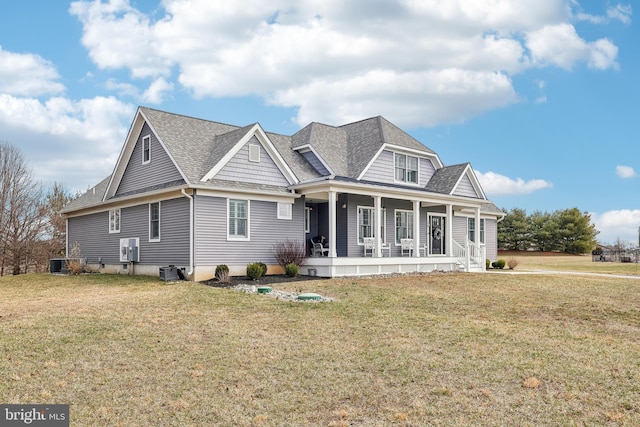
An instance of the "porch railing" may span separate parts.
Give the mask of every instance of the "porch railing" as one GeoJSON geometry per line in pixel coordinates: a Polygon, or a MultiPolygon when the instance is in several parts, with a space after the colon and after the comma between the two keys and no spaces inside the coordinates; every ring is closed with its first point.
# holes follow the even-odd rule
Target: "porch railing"
{"type": "Polygon", "coordinates": [[[458,263],[463,267],[465,271],[469,271],[472,265],[478,266],[484,270],[485,256],[485,245],[478,245],[474,242],[468,239],[466,239],[464,247],[461,243],[454,240],[453,243],[453,255],[457,260],[458,263]]]}

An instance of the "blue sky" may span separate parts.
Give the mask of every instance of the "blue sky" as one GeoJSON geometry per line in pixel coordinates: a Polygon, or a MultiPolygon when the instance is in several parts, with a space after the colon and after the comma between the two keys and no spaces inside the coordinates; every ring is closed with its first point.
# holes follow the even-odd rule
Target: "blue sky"
{"type": "Polygon", "coordinates": [[[337,125],[377,115],[386,117],[438,153],[444,164],[471,162],[489,198],[502,208],[549,212],[576,207],[591,214],[602,242],[626,241],[636,243],[640,224],[639,155],[640,52],[636,45],[640,38],[631,2],[564,0],[355,0],[348,2],[320,0],[295,1],[123,0],[99,1],[25,0],[0,4],[0,140],[20,147],[36,178],[48,185],[57,180],[70,191],[84,191],[111,173],[138,104],[239,126],[258,122],[268,131],[291,135],[311,121],[337,125]]]}

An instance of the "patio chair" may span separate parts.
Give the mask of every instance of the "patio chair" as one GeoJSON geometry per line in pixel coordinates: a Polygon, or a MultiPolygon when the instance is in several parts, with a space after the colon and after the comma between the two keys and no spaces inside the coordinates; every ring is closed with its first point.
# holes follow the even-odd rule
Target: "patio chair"
{"type": "Polygon", "coordinates": [[[315,257],[324,256],[328,256],[329,250],[328,248],[323,247],[321,243],[317,243],[312,240],[311,241],[311,255],[315,257]]]}
{"type": "Polygon", "coordinates": [[[391,257],[391,245],[388,243],[382,243],[381,247],[382,253],[383,258],[384,256],[384,252],[387,251],[387,256],[391,257]]]}
{"type": "Polygon", "coordinates": [[[369,255],[373,257],[374,256],[375,246],[375,239],[373,238],[363,238],[364,246],[364,255],[365,257],[369,255]]]}
{"type": "Polygon", "coordinates": [[[412,256],[413,254],[413,239],[401,239],[401,256],[406,256],[404,255],[412,256]]]}

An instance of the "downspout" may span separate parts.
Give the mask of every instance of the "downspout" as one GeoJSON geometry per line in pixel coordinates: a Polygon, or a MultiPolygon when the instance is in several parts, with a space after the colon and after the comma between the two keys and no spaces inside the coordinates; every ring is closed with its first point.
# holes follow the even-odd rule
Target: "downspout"
{"type": "Polygon", "coordinates": [[[189,199],[190,213],[189,238],[189,246],[190,250],[189,261],[189,270],[187,273],[188,276],[192,276],[194,267],[193,268],[194,262],[194,255],[193,251],[194,233],[193,208],[194,200],[192,196],[186,193],[185,189],[181,189],[181,193],[187,198],[189,199]]]}

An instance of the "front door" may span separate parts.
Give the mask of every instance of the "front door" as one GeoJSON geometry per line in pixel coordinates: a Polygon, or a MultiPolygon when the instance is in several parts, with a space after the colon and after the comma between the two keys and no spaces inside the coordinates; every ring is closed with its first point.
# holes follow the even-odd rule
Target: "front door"
{"type": "Polygon", "coordinates": [[[439,215],[431,215],[429,218],[429,229],[430,255],[442,255],[446,254],[445,241],[445,227],[446,217],[439,215]]]}

